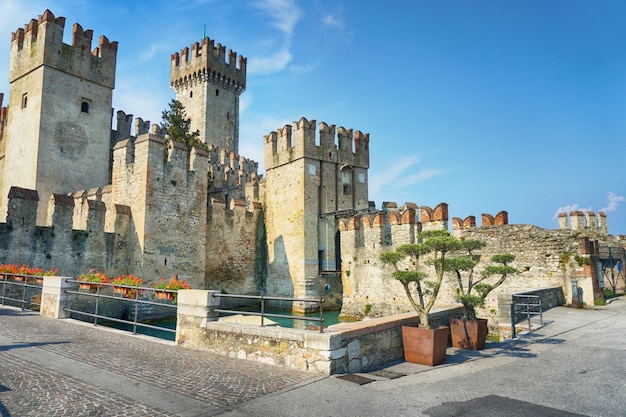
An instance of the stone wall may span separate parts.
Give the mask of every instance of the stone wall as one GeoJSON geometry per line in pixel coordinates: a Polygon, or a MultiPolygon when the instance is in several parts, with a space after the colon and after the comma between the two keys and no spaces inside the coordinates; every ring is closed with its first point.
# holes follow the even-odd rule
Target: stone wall
{"type": "MultiPolygon", "coordinates": [[[[487,246],[480,251],[481,260],[474,273],[479,274],[489,262],[491,256],[498,253],[511,253],[517,255],[512,265],[521,272],[508,278],[502,286],[490,293],[486,300],[486,305],[478,314],[491,319],[492,330],[498,327],[498,295],[516,293],[534,289],[554,286],[562,288],[566,299],[571,301],[571,279],[576,278],[579,286],[583,288],[584,302],[592,305],[599,292],[594,286],[592,262],[593,254],[589,252],[590,240],[574,230],[547,230],[528,225],[505,225],[478,227],[454,231],[458,237],[485,241],[487,246]]],[[[362,317],[366,315],[377,317],[411,311],[403,286],[391,277],[392,269],[381,262],[379,258],[381,252],[394,250],[399,244],[414,243],[416,234],[422,226],[416,221],[411,221],[410,205],[406,204],[401,210],[389,209],[373,216],[363,216],[344,223],[341,231],[344,297],[342,315],[350,317],[362,317]]],[[[446,273],[436,305],[444,305],[454,302],[456,287],[456,278],[446,273]]],[[[430,277],[435,275],[433,268],[423,264],[430,277]]]]}
{"type": "MultiPolygon", "coordinates": [[[[337,324],[324,329],[323,333],[317,331],[276,327],[264,327],[214,321],[216,317],[211,312],[217,305],[218,297],[212,298],[209,292],[195,291],[179,291],[179,304],[176,344],[184,347],[206,351],[234,358],[248,360],[328,375],[342,373],[365,372],[403,358],[403,348],[401,330],[402,325],[416,325],[419,321],[415,314],[409,314],[368,320],[361,322],[337,324]]],[[[458,305],[441,308],[431,315],[433,324],[447,324],[451,316],[460,314],[461,309],[458,305]]]]}
{"type": "Polygon", "coordinates": [[[205,288],[226,293],[257,295],[264,291],[267,277],[266,250],[263,231],[263,214],[261,205],[253,202],[248,209],[244,200],[238,199],[232,199],[228,207],[223,199],[218,197],[212,197],[208,208],[206,264],[205,278],[206,282],[205,288]]]}
{"type": "Polygon", "coordinates": [[[126,245],[128,234],[129,212],[119,205],[116,215],[119,228],[110,233],[104,232],[104,219],[106,207],[101,202],[90,200],[85,202],[83,229],[73,229],[74,200],[70,197],[59,195],[53,195],[50,200],[49,211],[50,226],[36,226],[36,218],[38,199],[37,191],[13,187],[9,195],[9,208],[6,223],[0,223],[0,263],[8,263],[27,264],[45,269],[58,268],[63,274],[75,276],[94,267],[112,274],[121,273],[120,267],[127,265],[126,252],[118,250],[126,245]]]}
{"type": "Polygon", "coordinates": [[[19,28],[12,34],[9,80],[11,84],[9,122],[3,136],[6,141],[4,149],[5,162],[0,177],[0,220],[4,220],[7,209],[6,196],[12,186],[38,190],[42,203],[38,211],[38,225],[45,225],[47,202],[52,193],[66,193],[107,182],[108,178],[112,91],[115,83],[117,44],[101,35],[97,47],[92,51],[92,32],[75,23],[72,29],[72,45],[63,44],[65,18],[56,18],[48,9],[38,19],[34,19],[23,28],[19,28]],[[62,166],[72,166],[72,169],[58,169],[62,166]]]}
{"type": "MultiPolygon", "coordinates": [[[[321,271],[335,271],[339,269],[337,258],[337,216],[342,212],[352,213],[356,211],[368,209],[367,188],[367,171],[369,167],[369,136],[352,130],[319,123],[319,146],[316,142],[316,121],[302,118],[293,125],[287,125],[265,136],[265,161],[267,173],[265,183],[265,211],[269,261],[267,290],[269,294],[290,297],[319,297],[319,276],[321,271]]],[[[304,307],[295,305],[298,310],[304,307]]]]}

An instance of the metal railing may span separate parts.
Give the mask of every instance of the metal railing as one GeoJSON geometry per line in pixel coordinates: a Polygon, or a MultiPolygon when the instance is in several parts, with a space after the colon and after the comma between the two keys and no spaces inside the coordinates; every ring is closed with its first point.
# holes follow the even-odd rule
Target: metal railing
{"type": "Polygon", "coordinates": [[[512,296],[511,313],[512,338],[516,338],[516,333],[515,324],[523,320],[527,320],[529,330],[531,330],[531,317],[538,316],[540,317],[540,324],[543,325],[541,296],[531,295],[515,294],[512,296]],[[517,318],[521,316],[521,320],[517,318]]]}
{"type": "Polygon", "coordinates": [[[219,313],[236,314],[259,316],[261,317],[261,326],[264,326],[264,318],[280,318],[298,320],[311,321],[319,323],[319,329],[320,333],[323,333],[323,323],[325,320],[323,314],[323,303],[326,301],[321,297],[317,299],[295,298],[283,297],[243,295],[212,293],[213,297],[240,299],[245,299],[260,300],[260,312],[222,309],[214,309],[214,311],[219,313]],[[265,312],[265,301],[281,301],[307,303],[312,303],[318,305],[320,317],[306,317],[283,314],[271,313],[265,312]]]}
{"type": "Polygon", "coordinates": [[[66,279],[67,283],[77,284],[78,289],[65,290],[65,293],[80,296],[84,296],[94,298],[95,305],[93,314],[92,312],[70,308],[64,308],[64,311],[86,316],[93,318],[93,324],[98,326],[98,319],[131,325],[133,334],[137,334],[137,327],[173,333],[177,333],[175,329],[153,325],[139,321],[139,309],[140,305],[150,305],[173,309],[175,316],[177,307],[175,295],[178,292],[174,290],[164,290],[147,287],[137,287],[106,283],[88,283],[71,279],[66,279]],[[102,300],[110,300],[120,302],[128,302],[133,304],[132,320],[127,320],[102,314],[100,310],[102,300]],[[153,301],[146,299],[145,294],[153,293],[156,299],[159,293],[167,294],[171,294],[167,299],[172,300],[173,304],[153,301]]]}
{"type": "Polygon", "coordinates": [[[13,307],[18,306],[23,310],[38,310],[41,306],[41,298],[37,301],[37,295],[41,295],[43,279],[43,277],[39,276],[18,274],[0,273],[0,284],[2,288],[0,292],[1,305],[10,305],[13,307]]]}

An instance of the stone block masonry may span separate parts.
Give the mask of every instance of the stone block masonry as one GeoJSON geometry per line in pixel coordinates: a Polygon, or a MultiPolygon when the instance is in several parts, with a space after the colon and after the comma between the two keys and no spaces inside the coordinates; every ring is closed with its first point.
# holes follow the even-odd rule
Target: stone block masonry
{"type": "MultiPolygon", "coordinates": [[[[571,300],[572,280],[583,290],[585,304],[592,305],[599,294],[597,283],[597,237],[581,235],[581,231],[568,229],[546,230],[532,225],[509,225],[504,222],[505,216],[500,214],[494,218],[483,215],[488,224],[503,224],[479,227],[462,227],[453,232],[460,238],[475,239],[485,241],[487,246],[478,253],[481,257],[480,262],[475,269],[475,274],[480,274],[493,255],[501,253],[513,253],[516,257],[512,265],[521,272],[509,277],[501,287],[489,294],[484,308],[478,314],[489,319],[493,330],[498,328],[498,295],[503,294],[512,294],[545,287],[561,287],[566,300],[571,300]]],[[[435,211],[427,207],[420,210],[422,223],[417,216],[417,206],[410,202],[398,209],[396,203],[386,203],[381,211],[354,217],[340,222],[342,253],[344,300],[341,314],[346,317],[379,317],[411,311],[402,286],[391,277],[391,270],[379,260],[380,253],[392,250],[403,243],[414,243],[419,231],[435,228],[446,228],[448,206],[443,203],[435,211]]],[[[446,275],[436,304],[441,305],[454,303],[456,294],[456,279],[450,274],[446,275]]],[[[430,277],[435,275],[433,267],[424,262],[424,267],[430,277]]],[[[452,222],[458,226],[470,223],[459,219],[452,222]]]]}
{"type": "MultiPolygon", "coordinates": [[[[179,291],[178,302],[179,307],[176,343],[184,347],[216,353],[225,356],[327,375],[345,373],[365,372],[403,358],[403,348],[401,330],[402,325],[416,325],[420,320],[412,313],[352,323],[343,323],[325,328],[324,332],[276,327],[263,327],[251,325],[219,322],[211,311],[219,306],[219,297],[211,297],[211,291],[179,291]]],[[[431,313],[432,323],[443,325],[449,323],[449,317],[461,314],[461,308],[457,305],[443,307],[431,313]]]]}

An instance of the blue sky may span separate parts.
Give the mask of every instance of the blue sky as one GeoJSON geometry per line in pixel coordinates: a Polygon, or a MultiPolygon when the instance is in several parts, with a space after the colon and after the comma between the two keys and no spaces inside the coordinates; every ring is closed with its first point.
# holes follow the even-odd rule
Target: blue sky
{"type": "Polygon", "coordinates": [[[248,58],[247,90],[241,97],[240,153],[263,164],[263,135],[303,117],[370,133],[370,197],[379,207],[383,201],[410,202],[433,207],[442,201],[449,204],[450,217],[478,216],[508,210],[510,223],[531,224],[550,229],[558,229],[557,212],[575,210],[606,211],[610,234],[626,234],[626,2],[619,0],[433,1],[311,0],[286,0],[94,1],[88,0],[46,1],[0,0],[0,92],[8,93],[8,63],[11,33],[48,8],[57,16],[66,16],[66,42],[70,43],[71,27],[75,22],[119,44],[114,108],[156,123],[173,94],[169,88],[169,55],[201,39],[205,24],[207,36],[248,58]]]}

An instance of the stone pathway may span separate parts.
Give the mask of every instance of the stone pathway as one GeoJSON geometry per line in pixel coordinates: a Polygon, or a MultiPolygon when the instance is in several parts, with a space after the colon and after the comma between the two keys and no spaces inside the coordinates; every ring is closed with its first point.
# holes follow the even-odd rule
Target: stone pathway
{"type": "Polygon", "coordinates": [[[35,313],[0,307],[0,416],[208,416],[218,414],[244,402],[306,382],[320,379],[318,375],[228,358],[178,347],[171,342],[159,341],[141,336],[136,336],[73,321],[44,318],[35,313]]]}

